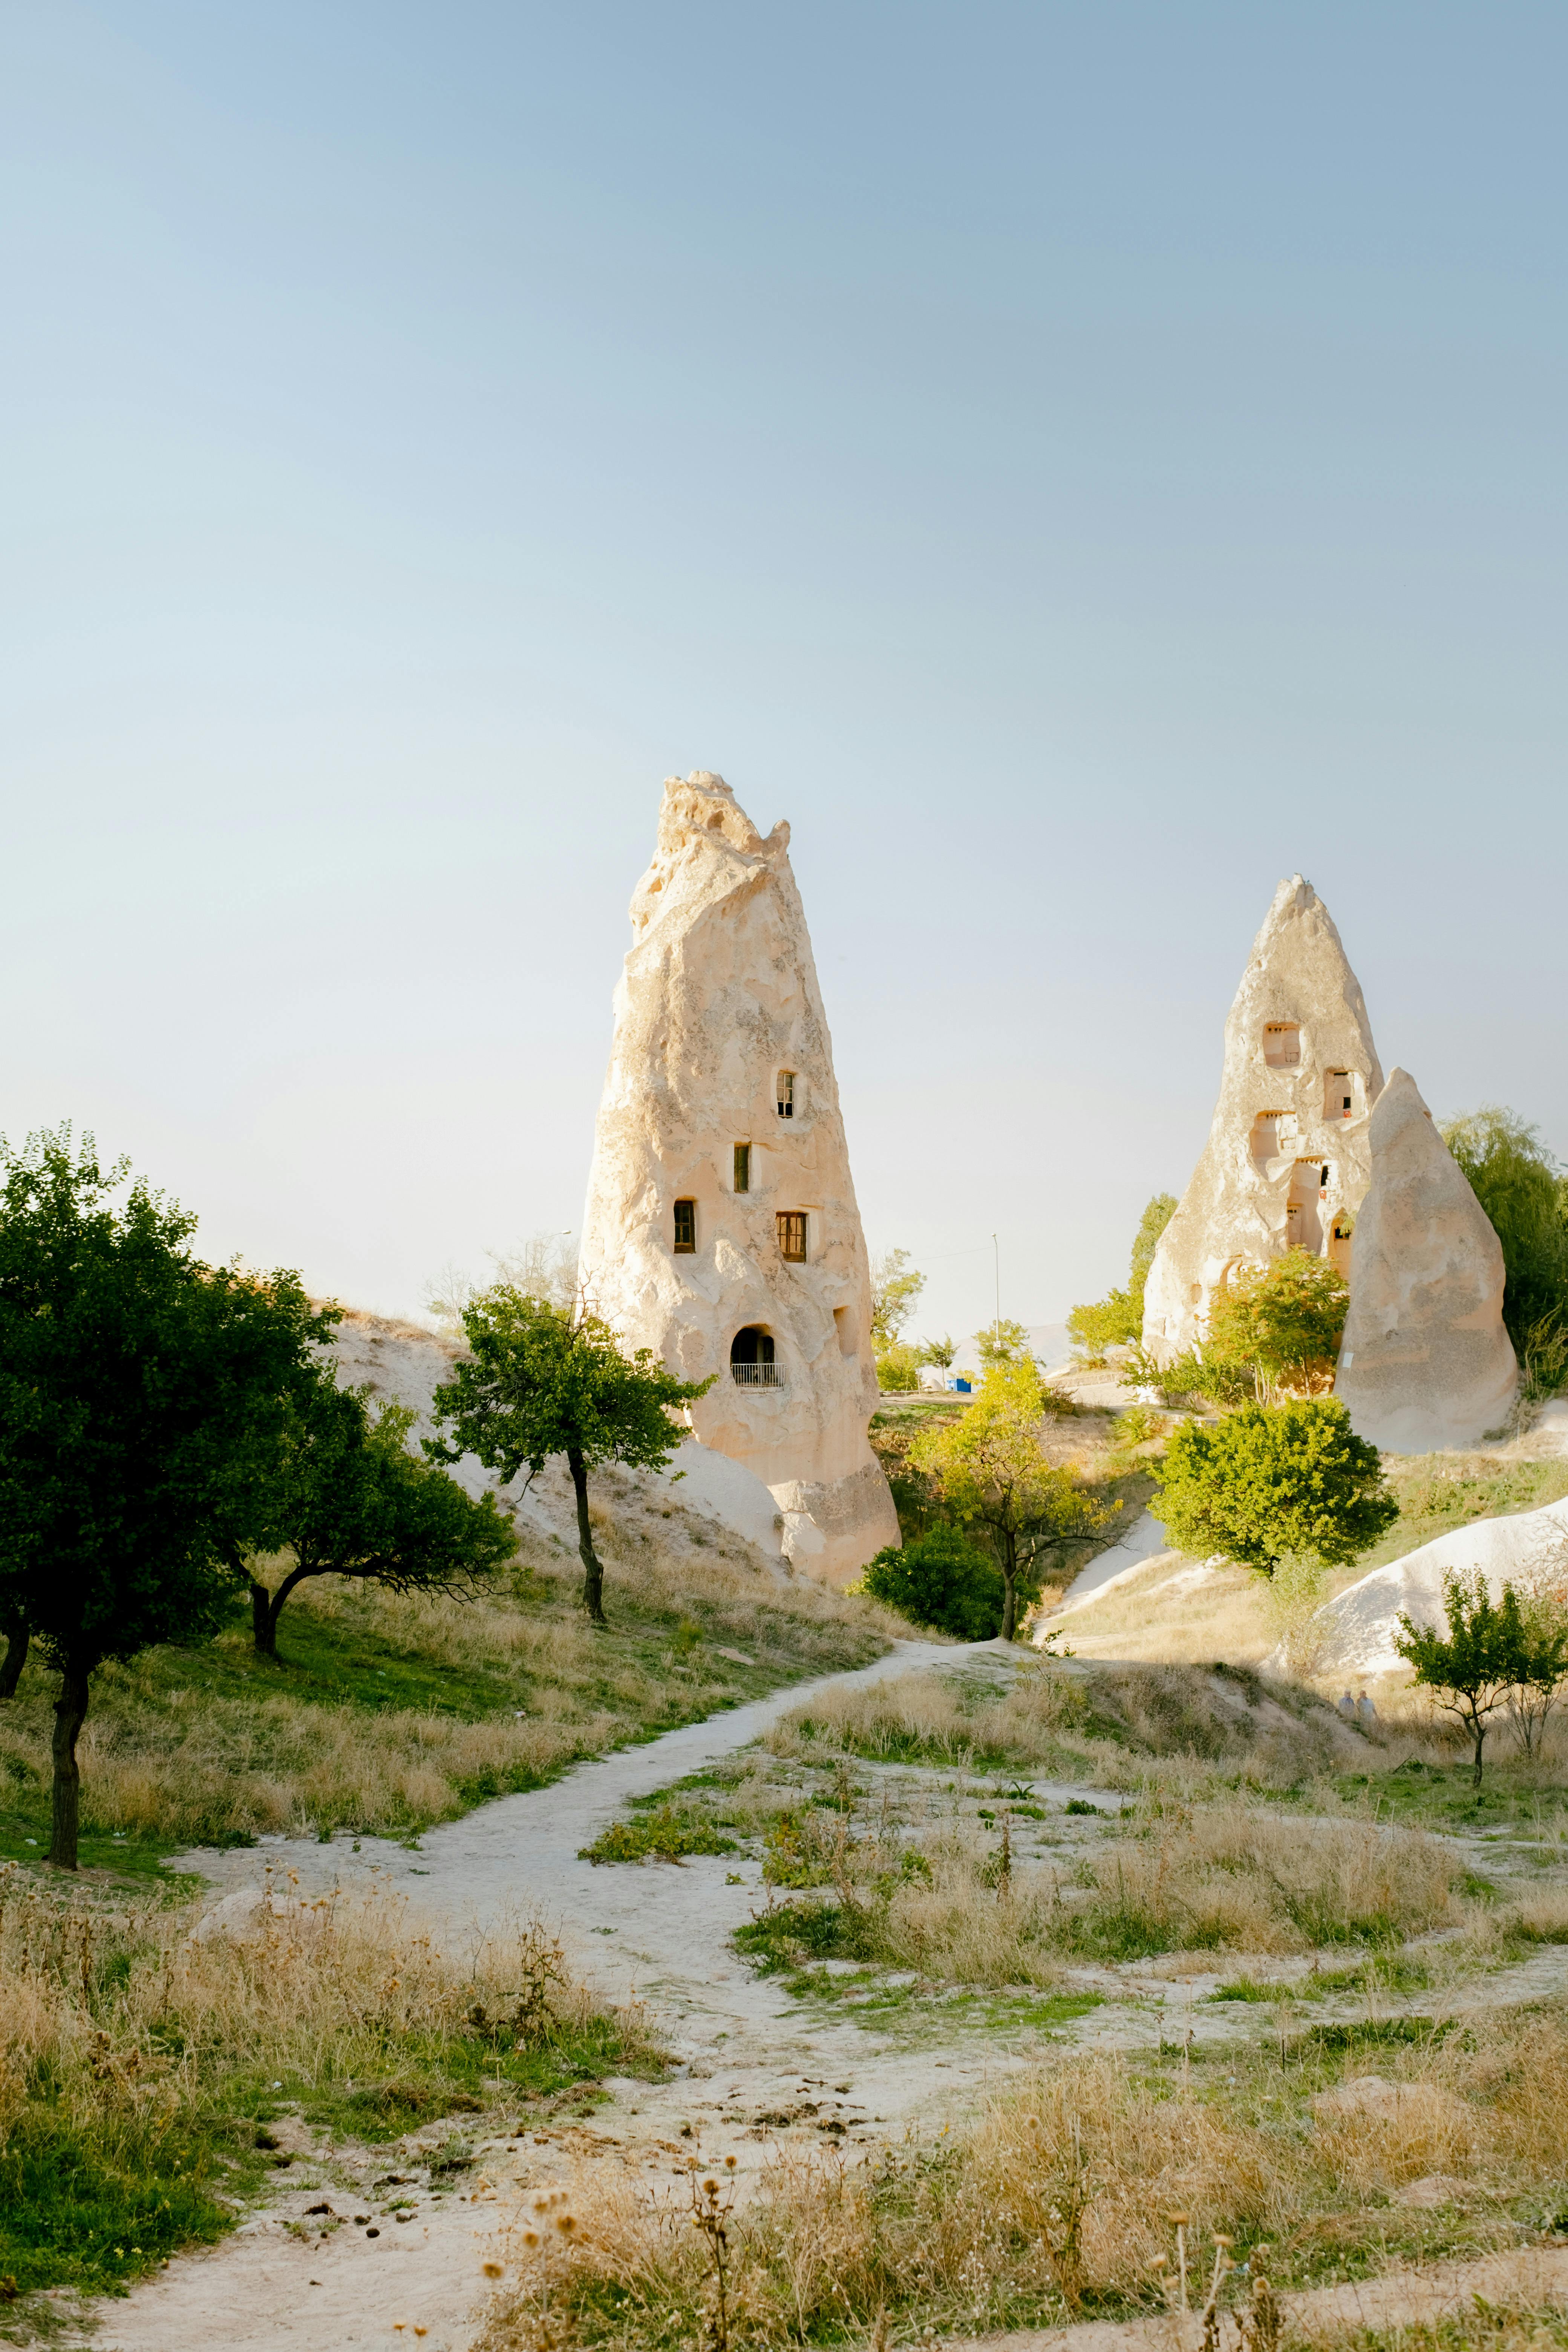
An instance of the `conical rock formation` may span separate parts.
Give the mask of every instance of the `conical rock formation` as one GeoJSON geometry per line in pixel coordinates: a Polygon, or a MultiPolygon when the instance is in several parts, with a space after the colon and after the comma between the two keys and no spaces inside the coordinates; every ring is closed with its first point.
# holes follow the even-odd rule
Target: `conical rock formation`
{"type": "Polygon", "coordinates": [[[1155,1255],[1145,1286],[1144,1345],[1163,1364],[1202,1340],[1214,1293],[1241,1267],[1264,1264],[1297,1245],[1331,1258],[1349,1273],[1352,1224],[1370,1181],[1366,1116],[1383,1084],[1363,994],[1328,909],[1300,875],[1279,884],[1226,1021],[1221,1087],[1207,1144],[1155,1255]]]}
{"type": "Polygon", "coordinates": [[[1395,1067],[1373,1108],[1370,1123],[1371,1181],[1355,1230],[1355,1276],[1334,1386],[1358,1433],[1385,1450],[1410,1453],[1471,1444],[1504,1421],[1517,1391],[1518,1364],[1501,1317],[1505,1268],[1499,1238],[1467,1179],[1447,1150],[1411,1076],[1395,1067]]]}
{"type": "MultiPolygon", "coordinates": [[[[899,1534],[890,1493],[866,1435],[878,1392],[870,1343],[870,1283],[815,962],[782,821],[764,840],[721,777],[702,772],[666,782],[654,859],[631,899],[633,942],[616,996],[614,1045],[600,1109],[584,1218],[581,1276],[594,1302],[634,1346],[647,1346],[685,1380],[720,1376],[691,1413],[697,1441],[752,1474],[788,1559],[840,1585],[899,1534]]],[[[696,1484],[729,1493],[713,1463],[689,1450],[696,1484]]]]}

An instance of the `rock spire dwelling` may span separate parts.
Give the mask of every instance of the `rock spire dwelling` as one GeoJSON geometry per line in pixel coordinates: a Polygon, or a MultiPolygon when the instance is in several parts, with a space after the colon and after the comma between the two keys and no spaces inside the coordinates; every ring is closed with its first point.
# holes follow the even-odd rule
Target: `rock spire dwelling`
{"type": "Polygon", "coordinates": [[[1145,1287],[1144,1344],[1163,1365],[1202,1340],[1213,1296],[1235,1273],[1300,1245],[1350,1271],[1352,1227],[1370,1178],[1368,1114],[1384,1086],[1363,995],[1327,908],[1300,875],[1279,884],[1226,1021],[1221,1087],[1207,1144],[1154,1256],[1145,1287]]]}
{"type": "Polygon", "coordinates": [[[1395,1067],[1373,1108],[1370,1122],[1371,1181],[1355,1229],[1355,1276],[1334,1385],[1359,1433],[1384,1450],[1413,1453],[1471,1444],[1505,1420],[1517,1391],[1518,1364],[1501,1317],[1505,1268],[1500,1240],[1468,1181],[1445,1144],[1411,1076],[1395,1067]]]}
{"type": "Polygon", "coordinates": [[[899,1533],[891,1496],[866,1435],[878,1392],[871,1351],[869,1272],[839,1109],[828,1030],[783,821],[763,839],[719,776],[701,772],[666,782],[654,859],[631,898],[633,942],[616,996],[614,1044],[598,1118],[584,1227],[581,1276],[595,1306],[634,1346],[647,1346],[684,1380],[720,1376],[691,1413],[697,1444],[682,1447],[681,1465],[720,1515],[816,1576],[843,1585],[899,1533]]]}

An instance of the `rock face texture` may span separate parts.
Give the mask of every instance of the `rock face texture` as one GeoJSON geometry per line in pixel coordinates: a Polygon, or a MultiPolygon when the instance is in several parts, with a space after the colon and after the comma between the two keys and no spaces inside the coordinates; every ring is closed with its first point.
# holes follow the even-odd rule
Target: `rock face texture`
{"type": "Polygon", "coordinates": [[[1516,1395],[1519,1367],[1501,1317],[1505,1265],[1497,1234],[1437,1131],[1412,1076],[1395,1067],[1373,1108],[1370,1122],[1371,1181],[1354,1231],[1355,1276],[1334,1385],[1359,1433],[1385,1450],[1412,1453],[1470,1444],[1503,1422],[1516,1395]]]}
{"type": "Polygon", "coordinates": [[[1154,1256],[1145,1287],[1144,1344],[1162,1365],[1202,1341],[1214,1293],[1235,1274],[1300,1245],[1350,1271],[1351,1228],[1369,1181],[1368,1111],[1384,1085],[1363,995],[1330,915],[1311,886],[1297,875],[1279,886],[1226,1022],[1221,1087],[1207,1144],[1154,1256]]]}
{"type": "Polygon", "coordinates": [[[762,1482],[788,1560],[833,1584],[845,1584],[899,1531],[890,1493],[866,1436],[878,1392],[870,1347],[870,1277],[839,1110],[827,1025],[783,822],[764,840],[721,777],[701,772],[666,782],[654,859],[631,899],[633,941],[616,997],[613,1048],[597,1123],[579,1271],[595,1305],[634,1346],[647,1346],[684,1380],[720,1376],[691,1413],[695,1438],[762,1482]]]}

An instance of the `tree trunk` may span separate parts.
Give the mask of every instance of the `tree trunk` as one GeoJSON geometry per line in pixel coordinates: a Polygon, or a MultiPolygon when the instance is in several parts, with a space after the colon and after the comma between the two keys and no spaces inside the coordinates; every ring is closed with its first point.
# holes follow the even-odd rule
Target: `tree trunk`
{"type": "Polygon", "coordinates": [[[1483,1772],[1482,1754],[1487,1727],[1485,1721],[1477,1721],[1472,1724],[1474,1743],[1473,1784],[1479,1790],[1482,1783],[1483,1772]]]}
{"type": "Polygon", "coordinates": [[[62,1673],[52,1745],[53,1761],[52,1826],[48,1861],[56,1866],[71,1871],[77,1870],[80,1775],[75,1748],[89,1706],[89,1679],[87,1672],[68,1666],[62,1673]]]}
{"type": "Polygon", "coordinates": [[[29,1648],[30,1635],[27,1629],[13,1622],[0,1628],[8,1635],[8,1643],[4,1663],[0,1664],[0,1701],[10,1699],[15,1695],[29,1648]]]}
{"type": "Polygon", "coordinates": [[[276,1643],[277,1613],[273,1607],[271,1595],[266,1587],[253,1579],[249,1582],[253,1625],[253,1645],[256,1653],[277,1660],[276,1643]]]}
{"type": "Polygon", "coordinates": [[[1004,1530],[1004,1556],[1001,1563],[1005,1587],[1004,1612],[1000,1638],[1010,1643],[1015,1638],[1016,1617],[1016,1540],[1010,1532],[1004,1530]]]}
{"type": "Polygon", "coordinates": [[[568,1452],[568,1462],[574,1489],[579,1536],[579,1549],[584,1570],[583,1602],[591,1622],[598,1626],[608,1623],[602,1606],[603,1571],[594,1549],[589,1515],[586,1467],[581,1454],[574,1450],[568,1452]]]}

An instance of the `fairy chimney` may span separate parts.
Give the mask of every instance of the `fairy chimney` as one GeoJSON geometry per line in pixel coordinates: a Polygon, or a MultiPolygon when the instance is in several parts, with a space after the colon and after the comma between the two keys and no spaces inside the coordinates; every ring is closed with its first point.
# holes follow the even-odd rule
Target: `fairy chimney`
{"type": "Polygon", "coordinates": [[[1396,1066],[1373,1108],[1370,1122],[1371,1181],[1354,1232],[1356,1272],[1336,1373],[1335,1393],[1346,1404],[1357,1433],[1385,1450],[1414,1454],[1471,1444],[1504,1422],[1516,1395],[1519,1368],[1501,1315],[1506,1268],[1497,1234],[1439,1133],[1412,1076],[1396,1066]]]}
{"type": "Polygon", "coordinates": [[[772,1493],[785,1558],[823,1580],[842,1586],[899,1533],[890,1492],[867,1438],[878,1391],[871,1349],[869,1272],[838,1103],[829,1034],[805,920],[788,856],[788,824],[762,837],[721,777],[702,772],[666,781],[654,859],[631,898],[632,943],[615,1000],[614,1043],[598,1118],[584,1226],[581,1274],[592,1300],[633,1346],[647,1346],[681,1379],[719,1378],[691,1413],[699,1445],[742,1465],[772,1493]]]}
{"type": "Polygon", "coordinates": [[[1299,1246],[1330,1259],[1349,1276],[1354,1222],[1369,1182],[1368,1113],[1384,1085],[1363,995],[1328,909],[1300,874],[1279,884],[1226,1024],[1223,1076],[1207,1144],[1155,1254],[1145,1286],[1144,1346],[1163,1365],[1201,1341],[1215,1292],[1236,1274],[1299,1246]]]}

